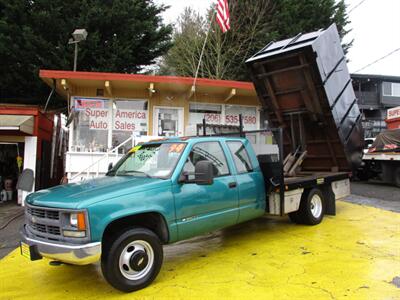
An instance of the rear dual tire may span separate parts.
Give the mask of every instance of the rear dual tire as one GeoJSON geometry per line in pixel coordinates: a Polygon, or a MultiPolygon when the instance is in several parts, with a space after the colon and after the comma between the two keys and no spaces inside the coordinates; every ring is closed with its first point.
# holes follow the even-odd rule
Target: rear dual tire
{"type": "Polygon", "coordinates": [[[322,220],[324,216],[325,211],[325,207],[324,198],[322,193],[319,189],[315,188],[304,192],[301,198],[299,210],[291,213],[289,213],[289,217],[293,222],[298,224],[315,225],[319,224],[322,220]]]}

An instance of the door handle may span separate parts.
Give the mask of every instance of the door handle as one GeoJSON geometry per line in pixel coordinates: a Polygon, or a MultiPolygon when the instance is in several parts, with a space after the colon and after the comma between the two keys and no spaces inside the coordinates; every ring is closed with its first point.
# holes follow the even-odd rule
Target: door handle
{"type": "Polygon", "coordinates": [[[235,182],[231,182],[228,184],[229,188],[233,188],[237,187],[237,183],[235,182]]]}

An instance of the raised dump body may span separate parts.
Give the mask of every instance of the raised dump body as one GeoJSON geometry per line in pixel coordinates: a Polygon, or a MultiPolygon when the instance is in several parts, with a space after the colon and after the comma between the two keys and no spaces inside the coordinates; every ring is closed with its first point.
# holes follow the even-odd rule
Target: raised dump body
{"type": "Polygon", "coordinates": [[[361,115],[353,89],[344,54],[336,26],[332,24],[328,29],[305,34],[300,34],[293,38],[277,42],[271,42],[246,62],[250,70],[251,76],[270,127],[283,127],[283,133],[284,157],[290,153],[307,151],[301,167],[302,172],[333,172],[354,170],[361,163],[363,144],[363,130],[361,124],[361,115]]]}

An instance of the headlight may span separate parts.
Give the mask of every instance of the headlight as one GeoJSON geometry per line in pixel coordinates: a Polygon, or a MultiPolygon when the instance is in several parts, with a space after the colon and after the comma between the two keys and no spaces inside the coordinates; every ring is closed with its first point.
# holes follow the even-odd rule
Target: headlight
{"type": "Polygon", "coordinates": [[[64,229],[63,227],[63,235],[66,237],[75,237],[79,238],[86,237],[87,226],[86,223],[86,216],[85,212],[71,212],[67,218],[67,223],[68,223],[64,229]]]}
{"type": "Polygon", "coordinates": [[[70,216],[70,225],[73,227],[78,229],[79,230],[86,230],[86,222],[85,213],[83,212],[79,212],[77,213],[71,213],[70,216]]]}
{"type": "Polygon", "coordinates": [[[70,225],[74,227],[77,227],[78,225],[78,214],[76,213],[71,213],[70,216],[70,225]]]}

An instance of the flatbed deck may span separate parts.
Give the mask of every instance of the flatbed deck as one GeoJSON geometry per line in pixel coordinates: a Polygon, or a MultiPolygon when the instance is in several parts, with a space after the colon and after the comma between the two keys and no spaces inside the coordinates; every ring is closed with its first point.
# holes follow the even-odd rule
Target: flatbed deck
{"type": "Polygon", "coordinates": [[[320,184],[326,184],[335,181],[349,178],[349,172],[301,172],[295,177],[284,177],[284,183],[288,190],[299,188],[305,188],[312,187],[316,186],[320,184]]]}

